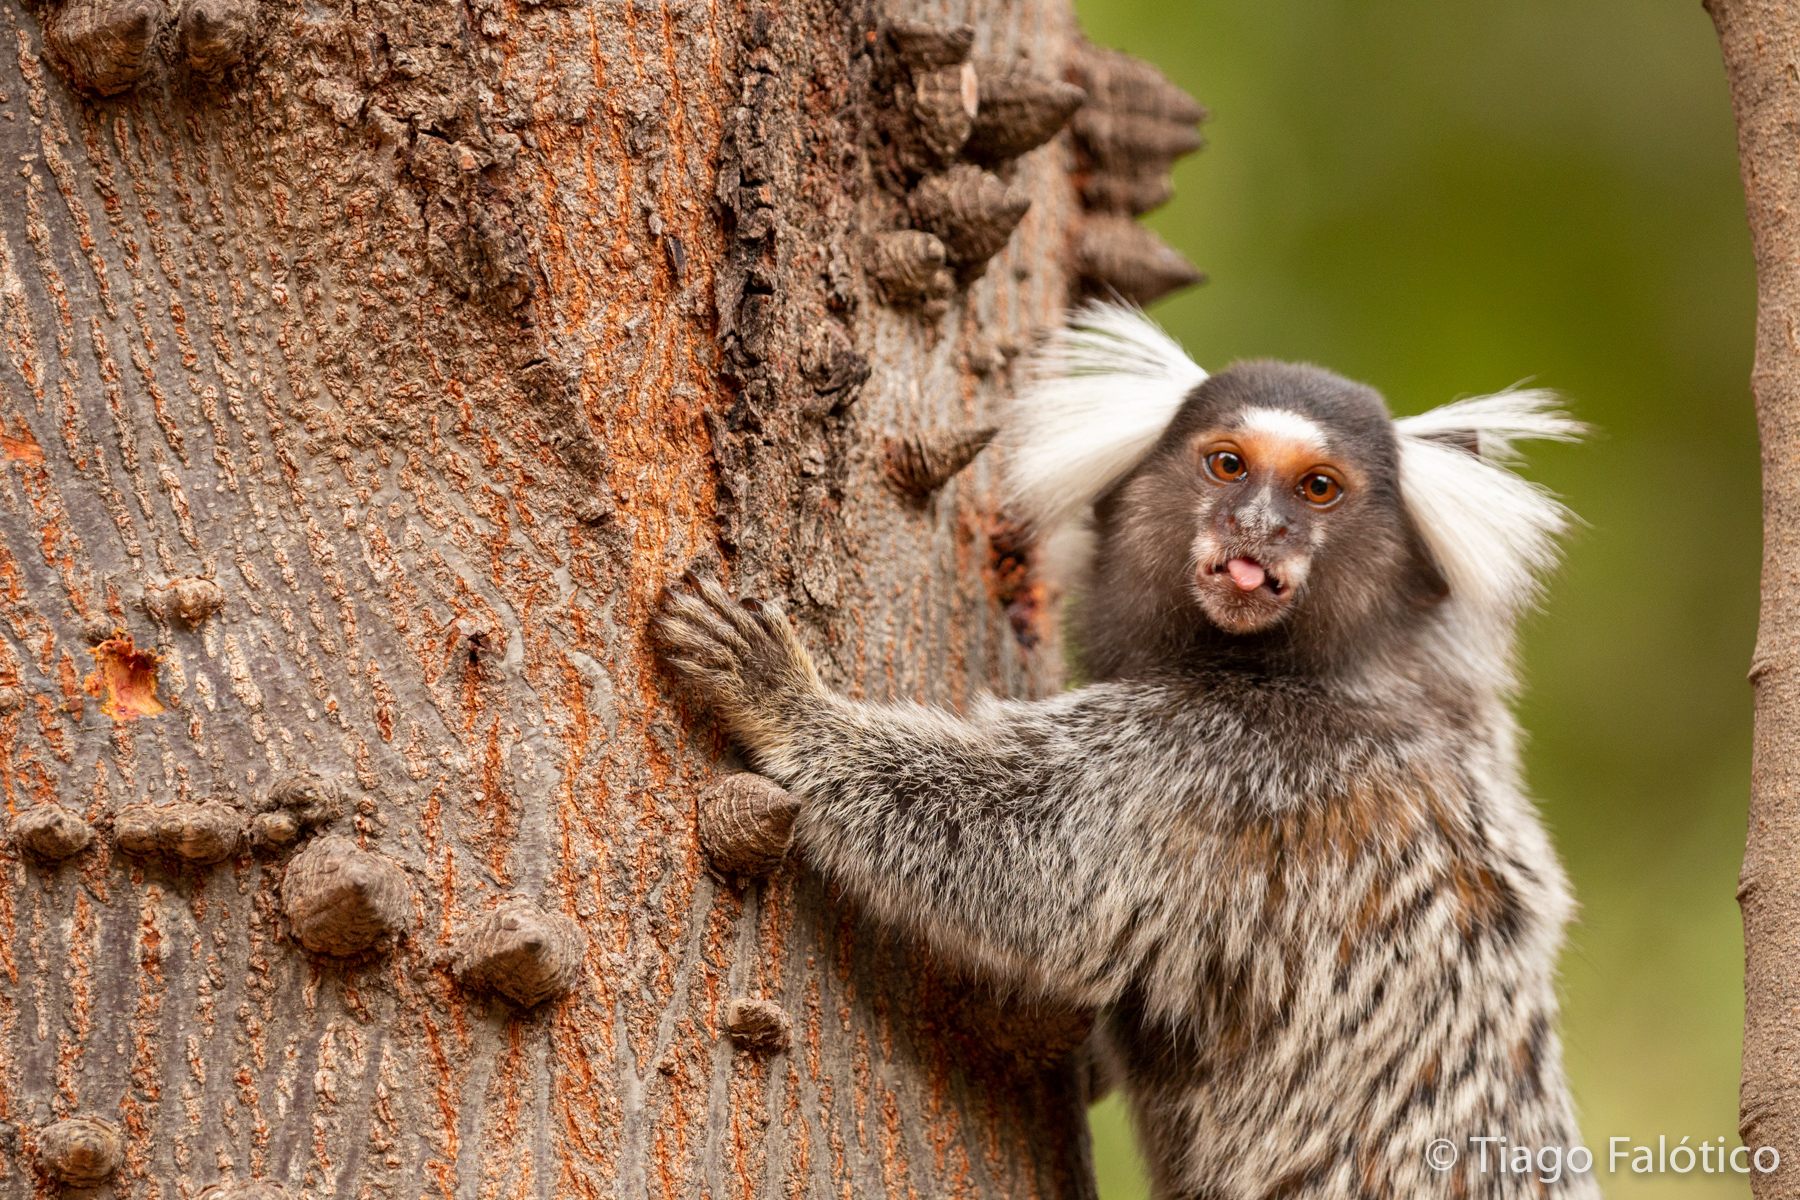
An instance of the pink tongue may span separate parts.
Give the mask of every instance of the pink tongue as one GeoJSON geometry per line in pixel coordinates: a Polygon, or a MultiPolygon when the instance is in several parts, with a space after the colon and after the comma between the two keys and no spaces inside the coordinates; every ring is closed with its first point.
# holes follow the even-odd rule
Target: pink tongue
{"type": "Polygon", "coordinates": [[[1227,564],[1227,568],[1236,586],[1245,591],[1254,590],[1262,585],[1266,577],[1265,569],[1253,560],[1239,557],[1231,559],[1227,564]]]}

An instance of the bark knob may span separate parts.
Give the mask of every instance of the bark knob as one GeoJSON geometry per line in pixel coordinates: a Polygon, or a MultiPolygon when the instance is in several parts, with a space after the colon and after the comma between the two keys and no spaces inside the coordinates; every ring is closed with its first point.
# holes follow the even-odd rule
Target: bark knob
{"type": "Polygon", "coordinates": [[[972,25],[939,26],[917,21],[894,21],[886,27],[887,37],[897,56],[913,70],[925,70],[956,65],[967,59],[973,46],[975,31],[972,25]]]}
{"type": "Polygon", "coordinates": [[[775,1001],[737,996],[728,1002],[726,1018],[726,1031],[734,1043],[745,1050],[765,1052],[785,1051],[790,1047],[792,1038],[791,1021],[783,1009],[775,1001]]]}
{"type": "Polygon", "coordinates": [[[276,777],[265,797],[262,807],[267,810],[288,812],[303,827],[326,823],[341,815],[343,804],[342,794],[336,783],[321,773],[309,769],[286,772],[276,777]]]}
{"type": "Polygon", "coordinates": [[[1165,173],[1124,175],[1097,171],[1088,174],[1081,183],[1081,193],[1085,206],[1095,211],[1140,215],[1161,206],[1174,196],[1173,179],[1165,173]]]}
{"type": "Polygon", "coordinates": [[[1135,304],[1146,305],[1168,293],[1203,281],[1205,276],[1153,231],[1123,216],[1096,215],[1086,220],[1075,243],[1076,272],[1090,282],[1115,291],[1135,304]]]}
{"type": "Polygon", "coordinates": [[[54,1122],[39,1131],[37,1141],[37,1159],[42,1168],[56,1180],[72,1187],[91,1187],[99,1185],[122,1164],[124,1153],[123,1138],[117,1126],[93,1116],[77,1116],[54,1122]]]}
{"type": "Polygon", "coordinates": [[[251,836],[253,844],[260,848],[278,849],[293,844],[298,838],[301,831],[300,823],[292,812],[276,811],[258,814],[251,822],[251,836]]]}
{"type": "Polygon", "coordinates": [[[793,823],[799,808],[798,799],[768,780],[752,773],[738,773],[726,777],[709,786],[700,798],[698,832],[700,846],[714,867],[722,872],[749,877],[767,876],[778,868],[791,841],[793,823]]]}
{"type": "Polygon", "coordinates": [[[197,1200],[287,1200],[292,1195],[283,1185],[271,1180],[252,1180],[235,1183],[219,1183],[207,1186],[198,1193],[197,1200]]]}
{"type": "Polygon", "coordinates": [[[1084,202],[1092,210],[1130,215],[1145,213],[1167,201],[1174,192],[1169,171],[1175,159],[1204,145],[1196,126],[1208,117],[1205,109],[1149,63],[1110,49],[1079,45],[1070,72],[1071,81],[1085,89],[1089,100],[1072,118],[1073,140],[1083,162],[1077,174],[1084,202]]]}
{"type": "Polygon", "coordinates": [[[1153,164],[1157,171],[1166,171],[1175,159],[1198,150],[1206,143],[1195,127],[1138,114],[1085,109],[1073,121],[1075,131],[1084,151],[1103,169],[1132,172],[1153,164]]]}
{"type": "Polygon", "coordinates": [[[144,605],[158,621],[166,625],[172,624],[191,629],[199,625],[208,617],[222,609],[225,603],[225,592],[214,580],[198,577],[175,578],[162,586],[146,589],[144,605]]]}
{"type": "Polygon", "coordinates": [[[1208,111],[1152,63],[1121,51],[1084,42],[1077,47],[1070,74],[1073,81],[1088,93],[1094,106],[1105,110],[1132,112],[1180,124],[1196,125],[1208,119],[1208,111]]]}
{"type": "Polygon", "coordinates": [[[215,79],[242,59],[250,38],[253,12],[253,0],[189,0],[179,19],[180,46],[189,66],[196,74],[215,79]]]}
{"type": "Polygon", "coordinates": [[[207,865],[225,860],[236,852],[244,834],[245,822],[243,814],[232,806],[217,802],[202,802],[165,805],[133,805],[120,810],[115,819],[114,830],[117,843],[124,852],[140,856],[162,854],[193,865],[207,865]]]}
{"type": "Polygon", "coordinates": [[[45,23],[46,46],[65,69],[72,85],[107,97],[132,88],[151,67],[154,43],[167,17],[161,0],[64,0],[45,23]]]}
{"type": "Polygon", "coordinates": [[[947,255],[943,242],[932,234],[917,230],[894,230],[877,235],[871,242],[867,268],[885,301],[891,305],[905,305],[941,299],[950,295],[955,289],[954,279],[946,267],[947,255]]]}
{"type": "Polygon", "coordinates": [[[580,978],[585,940],[577,924],[566,915],[549,913],[527,898],[511,898],[481,918],[458,937],[454,948],[453,969],[460,983],[471,989],[497,991],[521,1007],[530,1007],[573,990],[580,978]]]}
{"type": "Polygon", "coordinates": [[[1013,159],[1051,140],[1088,98],[1081,88],[1063,81],[1042,78],[1006,63],[984,61],[979,64],[979,106],[964,150],[971,160],[993,164],[1013,159]]]}
{"type": "Polygon", "coordinates": [[[58,862],[77,854],[92,842],[95,833],[86,821],[62,806],[53,804],[40,804],[22,813],[14,822],[12,831],[15,846],[44,862],[58,862]]]}
{"type": "Polygon", "coordinates": [[[951,159],[969,139],[976,122],[980,90],[973,64],[963,63],[918,73],[914,76],[912,109],[922,142],[941,160],[951,159]]]}
{"type": "Polygon", "coordinates": [[[289,863],[281,888],[283,908],[297,939],[311,952],[342,956],[356,954],[373,946],[380,939],[400,933],[407,927],[413,896],[404,872],[384,858],[358,848],[354,843],[344,837],[330,836],[315,839],[289,863]]]}
{"type": "Polygon", "coordinates": [[[1003,247],[1031,205],[1031,200],[993,175],[967,164],[956,164],[943,173],[922,178],[908,198],[914,222],[941,239],[949,261],[967,270],[977,270],[1003,247]]]}
{"type": "Polygon", "coordinates": [[[917,499],[923,499],[936,491],[972,462],[982,449],[990,443],[998,432],[994,426],[973,429],[933,431],[905,438],[889,438],[885,444],[886,474],[891,485],[902,494],[917,499]]]}

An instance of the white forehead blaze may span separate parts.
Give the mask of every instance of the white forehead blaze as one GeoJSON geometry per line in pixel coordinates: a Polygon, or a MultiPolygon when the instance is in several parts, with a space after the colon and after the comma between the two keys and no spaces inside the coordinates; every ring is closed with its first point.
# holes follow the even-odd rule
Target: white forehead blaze
{"type": "Polygon", "coordinates": [[[1244,430],[1264,433],[1302,444],[1320,454],[1328,449],[1329,441],[1324,430],[1310,418],[1290,410],[1261,407],[1251,407],[1241,414],[1239,425],[1244,430]]]}

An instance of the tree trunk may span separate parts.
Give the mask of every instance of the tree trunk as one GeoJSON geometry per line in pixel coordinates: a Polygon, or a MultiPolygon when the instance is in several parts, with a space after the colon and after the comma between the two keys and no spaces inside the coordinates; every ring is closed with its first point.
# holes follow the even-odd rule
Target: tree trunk
{"type": "MultiPolygon", "coordinates": [[[[0,876],[0,1193],[41,1195],[97,1177],[117,1196],[176,1197],[261,1179],[306,1196],[1090,1196],[1075,1016],[1000,1004],[902,941],[863,924],[800,862],[753,882],[709,871],[694,836],[697,797],[727,748],[704,714],[675,704],[644,630],[666,582],[694,563],[790,605],[833,682],[853,692],[958,703],[979,688],[1040,695],[1061,676],[1049,604],[1001,518],[985,463],[957,475],[1006,388],[1011,350],[1060,317],[1082,202],[1072,139],[989,166],[1032,206],[983,274],[966,241],[1006,222],[935,217],[910,184],[970,172],[932,142],[976,79],[887,34],[871,9],[690,0],[472,0],[471,4],[164,0],[0,0],[0,463],[0,769],[10,830],[0,876]],[[937,219],[940,237],[878,247],[951,257],[911,291],[891,261],[878,289],[866,271],[876,233],[937,219]],[[774,1000],[791,1024],[791,1048],[734,1044],[723,1027],[737,997],[774,1000]]],[[[1079,47],[1063,0],[971,0],[983,106],[1001,58],[1045,78],[1062,78],[1079,47]]]]}
{"type": "Polygon", "coordinates": [[[1755,730],[1747,847],[1738,893],[1743,915],[1746,947],[1746,1012],[1739,1130],[1746,1146],[1777,1148],[1781,1167],[1771,1174],[1751,1173],[1752,1189],[1759,1198],[1790,1197],[1800,1190],[1800,161],[1793,132],[1800,127],[1800,11],[1787,5],[1737,0],[1706,0],[1720,37],[1737,121],[1739,152],[1758,277],[1758,317],[1753,385],[1762,450],[1764,544],[1759,631],[1751,668],[1755,730]]]}

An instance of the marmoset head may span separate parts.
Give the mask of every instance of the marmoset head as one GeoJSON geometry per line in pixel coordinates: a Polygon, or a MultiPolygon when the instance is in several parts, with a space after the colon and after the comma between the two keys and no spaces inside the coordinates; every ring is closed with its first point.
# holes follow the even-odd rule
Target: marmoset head
{"type": "Polygon", "coordinates": [[[1443,598],[1448,589],[1401,500],[1397,440],[1382,398],[1371,389],[1311,366],[1252,361],[1212,376],[1189,393],[1148,455],[1095,505],[1097,549],[1083,647],[1095,668],[1111,674],[1147,646],[1158,662],[1187,649],[1219,648],[1220,638],[1248,639],[1243,650],[1292,650],[1304,657],[1372,635],[1443,598]]]}
{"type": "Polygon", "coordinates": [[[1288,674],[1382,659],[1410,675],[1429,669],[1497,695],[1507,691],[1516,618],[1536,595],[1568,516],[1556,499],[1506,468],[1521,439],[1572,440],[1582,432],[1544,391],[1515,390],[1468,398],[1395,421],[1376,392],[1319,368],[1268,362],[1243,363],[1211,377],[1137,309],[1089,303],[1024,363],[1018,395],[1001,438],[1008,512],[1057,548],[1043,556],[1079,598],[1081,655],[1094,678],[1229,662],[1288,674]]]}

